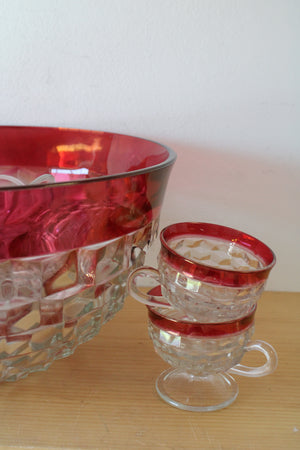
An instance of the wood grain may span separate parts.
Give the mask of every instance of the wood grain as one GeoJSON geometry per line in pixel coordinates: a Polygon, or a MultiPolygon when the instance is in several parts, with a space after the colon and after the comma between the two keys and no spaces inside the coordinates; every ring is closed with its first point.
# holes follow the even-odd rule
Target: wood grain
{"type": "Polygon", "coordinates": [[[14,448],[127,449],[300,449],[300,344],[299,333],[300,311],[300,293],[265,292],[259,304],[256,316],[256,329],[254,337],[268,341],[276,348],[280,362],[275,373],[269,376],[255,379],[236,377],[239,384],[239,397],[230,407],[219,411],[206,413],[193,413],[179,410],[164,403],[156,393],[154,385],[156,377],[168,365],[155,354],[147,332],[147,315],[145,307],[128,298],[122,311],[104,327],[96,338],[78,348],[73,356],[56,362],[45,372],[36,373],[23,380],[13,383],[4,383],[0,385],[1,418],[0,423],[0,448],[14,448]]]}

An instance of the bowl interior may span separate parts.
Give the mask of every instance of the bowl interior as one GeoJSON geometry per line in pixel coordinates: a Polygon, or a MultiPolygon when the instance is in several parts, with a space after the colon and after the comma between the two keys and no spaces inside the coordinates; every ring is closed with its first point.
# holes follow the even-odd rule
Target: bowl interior
{"type": "MultiPolygon", "coordinates": [[[[77,180],[83,180],[92,178],[118,176],[131,172],[142,171],[167,162],[171,158],[170,150],[157,143],[135,137],[105,132],[79,130],[56,128],[30,127],[0,127],[0,175],[9,175],[17,178],[27,185],[42,174],[51,174],[53,182],[67,182],[77,180]]],[[[8,180],[0,178],[0,187],[12,185],[8,180]]]]}
{"type": "Polygon", "coordinates": [[[53,128],[25,127],[0,127],[0,225],[2,241],[0,245],[0,260],[12,258],[27,257],[50,254],[105,242],[136,231],[158,219],[171,167],[175,161],[175,153],[157,143],[134,137],[103,132],[53,128]]]}

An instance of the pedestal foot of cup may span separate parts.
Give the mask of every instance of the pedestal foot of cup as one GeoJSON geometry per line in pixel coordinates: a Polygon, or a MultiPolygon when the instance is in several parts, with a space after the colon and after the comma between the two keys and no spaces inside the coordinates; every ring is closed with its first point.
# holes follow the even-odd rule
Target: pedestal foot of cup
{"type": "Polygon", "coordinates": [[[170,368],[162,373],[156,380],[156,389],[161,398],[169,404],[180,409],[198,412],[213,411],[227,407],[235,400],[238,394],[238,386],[234,378],[226,373],[219,373],[210,375],[205,377],[188,373],[181,369],[174,369],[170,368]]]}

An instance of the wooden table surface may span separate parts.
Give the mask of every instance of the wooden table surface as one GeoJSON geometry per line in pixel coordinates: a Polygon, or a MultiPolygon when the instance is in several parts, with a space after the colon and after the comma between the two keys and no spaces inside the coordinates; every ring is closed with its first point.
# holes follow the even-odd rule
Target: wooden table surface
{"type": "Polygon", "coordinates": [[[239,396],[233,404],[222,410],[204,413],[182,411],[166,404],[157,395],[154,384],[156,377],[167,365],[155,352],[147,332],[147,315],[145,307],[128,298],[122,311],[118,313],[112,321],[105,325],[96,338],[78,348],[73,356],[56,362],[45,372],[36,373],[21,381],[1,384],[0,448],[34,448],[157,449],[300,449],[300,338],[299,334],[300,312],[300,293],[265,292],[258,305],[254,338],[266,340],[276,347],[279,358],[279,366],[274,374],[261,378],[236,377],[239,384],[239,396]]]}

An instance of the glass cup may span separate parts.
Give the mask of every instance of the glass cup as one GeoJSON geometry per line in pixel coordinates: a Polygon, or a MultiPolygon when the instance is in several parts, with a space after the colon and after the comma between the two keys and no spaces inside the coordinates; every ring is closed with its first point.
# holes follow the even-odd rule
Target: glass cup
{"type": "Polygon", "coordinates": [[[145,266],[134,271],[130,275],[128,281],[128,288],[131,295],[140,302],[154,307],[159,305],[164,307],[177,309],[186,315],[189,319],[204,322],[218,322],[234,320],[248,314],[257,303],[262,293],[270,271],[275,263],[275,255],[269,247],[257,239],[243,232],[224,226],[207,223],[196,223],[186,222],[171,225],[163,229],[160,235],[161,247],[158,257],[158,270],[152,267],[145,266]],[[161,285],[161,295],[150,295],[146,292],[155,285],[161,285]]]}
{"type": "Polygon", "coordinates": [[[256,340],[251,340],[254,330],[255,305],[247,316],[236,320],[220,323],[208,323],[188,322],[178,310],[148,307],[148,328],[155,350],[163,360],[169,363],[172,367],[160,374],[156,381],[156,389],[161,398],[171,405],[181,409],[192,411],[211,411],[223,408],[231,404],[236,398],[238,394],[238,386],[234,378],[228,373],[260,378],[273,372],[277,366],[277,354],[273,347],[264,341],[256,340]],[[260,367],[250,367],[239,364],[245,352],[254,351],[262,352],[267,361],[260,367]]]}

